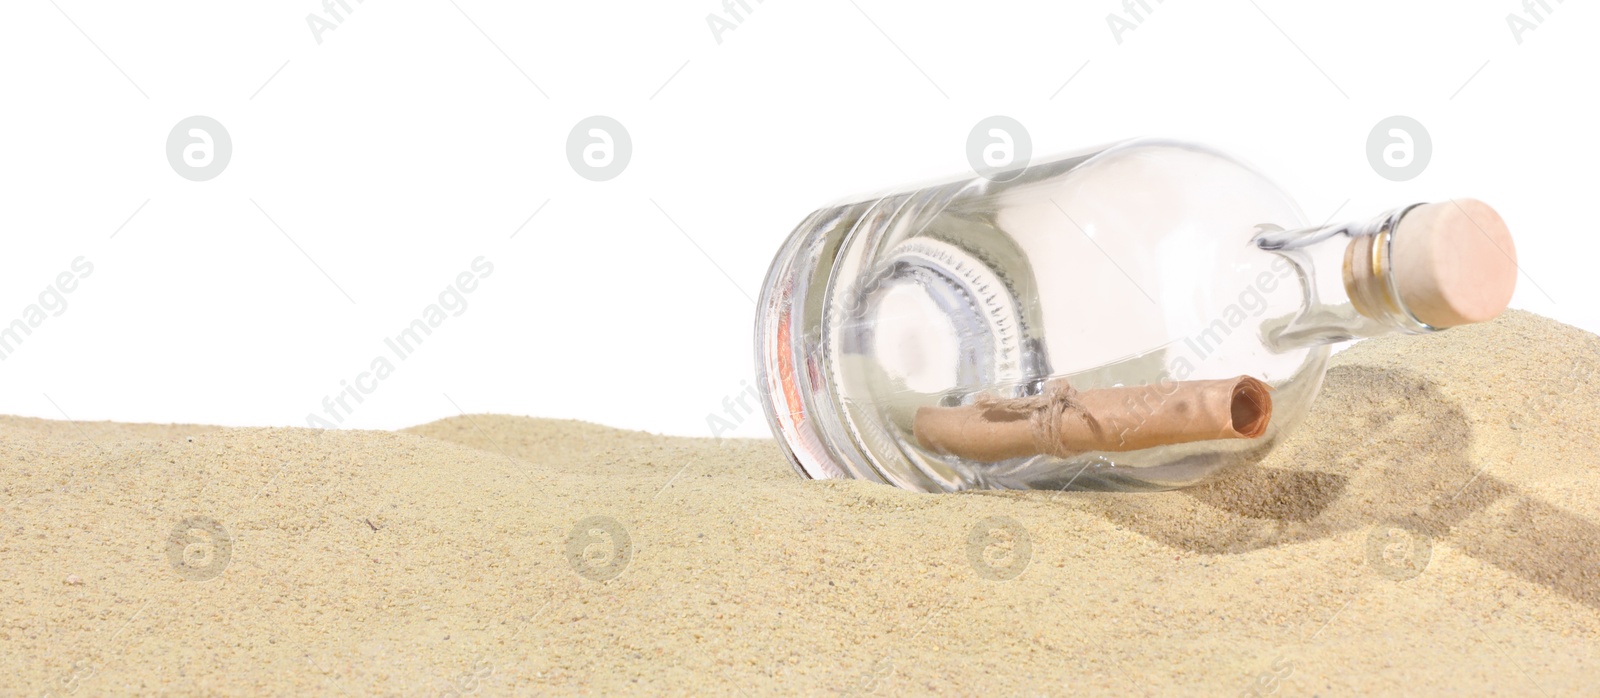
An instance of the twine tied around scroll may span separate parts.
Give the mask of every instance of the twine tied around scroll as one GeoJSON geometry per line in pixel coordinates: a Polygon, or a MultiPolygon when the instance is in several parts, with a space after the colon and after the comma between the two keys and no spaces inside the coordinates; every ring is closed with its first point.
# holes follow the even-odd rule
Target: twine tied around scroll
{"type": "Polygon", "coordinates": [[[1078,391],[1063,379],[1049,380],[1040,394],[1012,399],[980,394],[971,405],[956,407],[925,407],[917,409],[913,425],[914,437],[926,449],[986,463],[1037,455],[1064,457],[1088,451],[1129,451],[1171,444],[1220,439],[1255,439],[1265,434],[1271,418],[1271,386],[1253,377],[1241,376],[1231,379],[1169,382],[1078,391]]]}
{"type": "Polygon", "coordinates": [[[1078,398],[1079,393],[1065,377],[1047,381],[1038,395],[1007,399],[987,393],[981,394],[975,398],[974,406],[986,411],[1018,418],[1027,418],[1031,426],[1032,441],[1039,454],[1063,457],[1072,455],[1078,451],[1065,448],[1062,437],[1062,422],[1069,409],[1096,438],[1103,438],[1104,432],[1098,420],[1078,398]]]}

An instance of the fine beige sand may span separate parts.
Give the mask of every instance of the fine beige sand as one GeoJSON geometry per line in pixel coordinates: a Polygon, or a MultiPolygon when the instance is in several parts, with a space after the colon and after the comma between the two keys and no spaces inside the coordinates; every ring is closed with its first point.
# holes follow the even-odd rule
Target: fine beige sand
{"type": "Polygon", "coordinates": [[[1493,323],[1424,336],[1368,341],[1338,355],[1312,416],[1267,462],[1196,490],[1150,495],[1047,493],[916,494],[862,482],[802,482],[771,441],[668,438],[572,422],[487,415],[461,416],[396,433],[0,420],[0,695],[197,695],[808,694],[1595,695],[1600,665],[1600,337],[1517,311],[1493,323]]]}

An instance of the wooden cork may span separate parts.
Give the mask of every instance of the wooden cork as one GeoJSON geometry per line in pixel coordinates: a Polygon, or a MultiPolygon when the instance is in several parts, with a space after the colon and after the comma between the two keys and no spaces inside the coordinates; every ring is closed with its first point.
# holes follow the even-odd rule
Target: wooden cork
{"type": "Polygon", "coordinates": [[[1403,215],[1392,234],[1390,265],[1400,300],[1415,318],[1433,327],[1443,328],[1492,320],[1507,308],[1513,293],[1518,272],[1514,247],[1506,224],[1493,208],[1473,198],[1417,206],[1403,215]]]}

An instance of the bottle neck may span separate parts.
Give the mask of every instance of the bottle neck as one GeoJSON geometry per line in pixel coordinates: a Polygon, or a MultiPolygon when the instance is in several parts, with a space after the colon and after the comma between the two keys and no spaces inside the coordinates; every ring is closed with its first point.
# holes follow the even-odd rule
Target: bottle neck
{"type": "Polygon", "coordinates": [[[1392,262],[1392,239],[1402,217],[1419,203],[1390,210],[1367,222],[1343,223],[1296,230],[1262,229],[1255,238],[1256,246],[1285,258],[1295,266],[1304,290],[1301,312],[1281,325],[1267,329],[1265,337],[1270,347],[1280,351],[1391,334],[1422,334],[1438,330],[1418,319],[1401,299],[1392,262]]]}

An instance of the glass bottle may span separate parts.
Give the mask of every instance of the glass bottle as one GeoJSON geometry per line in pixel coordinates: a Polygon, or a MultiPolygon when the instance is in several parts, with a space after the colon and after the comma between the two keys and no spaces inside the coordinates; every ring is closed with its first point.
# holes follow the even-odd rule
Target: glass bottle
{"type": "MultiPolygon", "coordinates": [[[[1232,465],[1259,460],[1305,414],[1319,389],[1332,343],[1392,333],[1424,333],[1495,317],[1509,302],[1517,274],[1512,242],[1500,217],[1481,201],[1459,200],[1399,207],[1362,222],[1309,227],[1293,199],[1257,171],[1215,149],[1169,140],[1139,138],[1002,173],[866,197],[818,210],[803,221],[778,252],[760,294],[756,338],[759,387],[771,427],[797,469],[808,478],[863,478],[923,492],[982,488],[1147,491],[1190,486],[1232,465]],[[1158,386],[1223,386],[1220,399],[1232,399],[1233,438],[1126,438],[1070,447],[1055,445],[1070,428],[1102,434],[1105,424],[1149,424],[1192,416],[1189,406],[1158,386]],[[1240,414],[1240,396],[1267,398],[1266,413],[1240,414]],[[1149,404],[1125,405],[1108,396],[1138,393],[1159,398],[1149,404]]],[[[1228,406],[1217,416],[1228,429],[1228,406]]]]}

